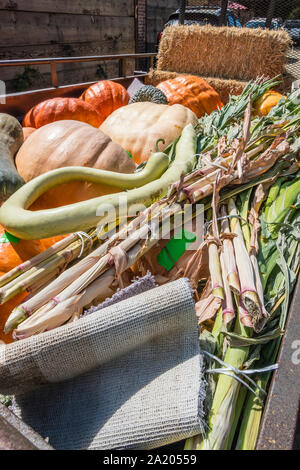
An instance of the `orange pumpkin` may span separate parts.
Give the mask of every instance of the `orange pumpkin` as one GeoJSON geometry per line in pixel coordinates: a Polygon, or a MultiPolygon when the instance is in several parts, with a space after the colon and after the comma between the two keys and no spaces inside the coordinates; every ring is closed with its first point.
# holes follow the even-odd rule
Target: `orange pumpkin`
{"type": "Polygon", "coordinates": [[[129,100],[129,95],[124,87],[119,83],[108,80],[103,80],[105,81],[100,81],[90,86],[81,96],[84,101],[90,104],[95,108],[98,113],[100,117],[100,126],[106,118],[114,111],[119,108],[128,104],[129,100]]]}
{"type": "Polygon", "coordinates": [[[59,235],[61,236],[56,236],[39,240],[40,242],[41,247],[41,251],[44,251],[49,248],[57,242],[64,238],[68,236],[69,235],[59,235]]]}
{"type": "Polygon", "coordinates": [[[167,80],[158,84],[157,88],[163,92],[167,98],[169,105],[180,104],[189,108],[199,117],[209,114],[213,111],[223,107],[223,104],[218,93],[204,80],[199,77],[191,75],[183,75],[175,78],[167,80]]]}
{"type": "Polygon", "coordinates": [[[36,130],[36,128],[30,127],[23,127],[23,131],[24,141],[36,130]]]}
{"type": "Polygon", "coordinates": [[[268,115],[272,108],[277,105],[277,104],[282,97],[282,96],[283,95],[278,92],[271,90],[269,90],[255,102],[255,113],[260,117],[268,115]]]}
{"type": "Polygon", "coordinates": [[[77,98],[67,98],[59,97],[46,100],[33,107],[25,116],[23,122],[23,127],[28,127],[39,128],[47,124],[57,121],[70,119],[85,122],[95,127],[99,127],[101,121],[99,115],[92,105],[77,98]]]}
{"type": "Polygon", "coordinates": [[[4,227],[0,225],[0,273],[6,273],[23,262],[35,256],[66,236],[60,236],[39,240],[25,240],[19,239],[10,234],[5,231],[4,227]]]}
{"type": "Polygon", "coordinates": [[[42,251],[40,243],[38,240],[20,240],[6,233],[4,227],[0,226],[0,272],[5,273],[9,271],[16,266],[38,254],[42,251]]]}

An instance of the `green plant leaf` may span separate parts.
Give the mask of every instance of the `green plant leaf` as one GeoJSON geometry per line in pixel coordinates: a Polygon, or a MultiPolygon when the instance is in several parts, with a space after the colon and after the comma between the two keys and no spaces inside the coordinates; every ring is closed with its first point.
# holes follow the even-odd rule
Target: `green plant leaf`
{"type": "Polygon", "coordinates": [[[284,334],[284,333],[280,328],[276,328],[276,329],[263,335],[260,335],[255,337],[247,338],[237,334],[229,332],[224,332],[222,333],[228,337],[229,337],[231,347],[238,347],[255,345],[268,343],[269,341],[277,338],[284,334]]]}

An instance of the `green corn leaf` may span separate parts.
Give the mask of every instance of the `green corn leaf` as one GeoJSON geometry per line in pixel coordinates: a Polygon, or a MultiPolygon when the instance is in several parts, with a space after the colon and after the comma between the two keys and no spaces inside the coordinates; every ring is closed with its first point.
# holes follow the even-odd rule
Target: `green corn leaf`
{"type": "Polygon", "coordinates": [[[276,328],[276,329],[263,335],[261,335],[254,337],[246,337],[229,332],[224,332],[224,335],[230,339],[230,343],[231,347],[238,347],[249,346],[254,345],[265,344],[272,340],[277,338],[283,335],[284,333],[280,328],[276,328]]]}
{"type": "Polygon", "coordinates": [[[279,195],[270,207],[267,214],[266,221],[269,225],[269,230],[272,236],[276,236],[280,227],[274,224],[282,223],[287,215],[288,215],[292,205],[296,203],[298,196],[300,193],[300,178],[298,177],[291,182],[287,182],[282,185],[280,189],[279,195]]]}
{"type": "Polygon", "coordinates": [[[250,369],[253,365],[259,361],[261,357],[261,353],[262,347],[259,343],[258,345],[255,345],[250,349],[248,358],[245,362],[243,366],[246,369],[250,369]]]}
{"type": "Polygon", "coordinates": [[[203,350],[207,351],[212,354],[214,354],[217,348],[217,341],[214,335],[207,330],[206,329],[201,332],[199,339],[200,346],[201,350],[203,350]]]}
{"type": "Polygon", "coordinates": [[[271,206],[277,197],[279,193],[282,181],[282,178],[278,178],[271,187],[269,191],[269,193],[267,199],[265,203],[264,210],[265,217],[267,217],[270,206],[271,206]]]}

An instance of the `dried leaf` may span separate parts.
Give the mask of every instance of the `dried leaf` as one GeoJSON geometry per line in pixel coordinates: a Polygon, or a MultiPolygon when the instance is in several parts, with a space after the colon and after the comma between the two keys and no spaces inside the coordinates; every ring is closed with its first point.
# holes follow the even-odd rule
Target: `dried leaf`
{"type": "Polygon", "coordinates": [[[185,266],[184,277],[187,277],[190,281],[191,287],[196,290],[199,280],[203,279],[207,279],[209,276],[209,270],[208,249],[207,242],[203,242],[200,246],[196,252],[189,251],[190,255],[191,254],[188,260],[184,260],[187,261],[185,266]]]}
{"type": "Polygon", "coordinates": [[[221,306],[222,300],[210,294],[208,297],[202,298],[195,304],[196,314],[198,318],[198,323],[200,324],[207,320],[212,318],[214,317],[221,306]]]}
{"type": "Polygon", "coordinates": [[[120,245],[111,248],[109,252],[112,258],[113,262],[115,266],[116,275],[116,279],[119,285],[120,285],[123,289],[124,285],[122,278],[122,273],[127,269],[128,263],[128,255],[120,245]]]}

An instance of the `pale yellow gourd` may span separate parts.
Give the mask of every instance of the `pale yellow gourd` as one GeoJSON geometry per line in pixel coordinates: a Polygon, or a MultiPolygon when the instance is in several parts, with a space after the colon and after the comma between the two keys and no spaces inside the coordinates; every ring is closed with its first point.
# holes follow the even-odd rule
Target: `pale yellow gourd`
{"type": "Polygon", "coordinates": [[[155,150],[156,142],[161,139],[165,141],[159,143],[159,149],[163,150],[180,135],[184,127],[191,122],[195,126],[197,122],[197,116],[189,109],[184,106],[177,104],[171,106],[147,102],[139,102],[127,105],[120,108],[113,112],[104,122],[100,127],[100,129],[123,148],[129,151],[136,163],[147,161],[151,154],[155,150]]]}

